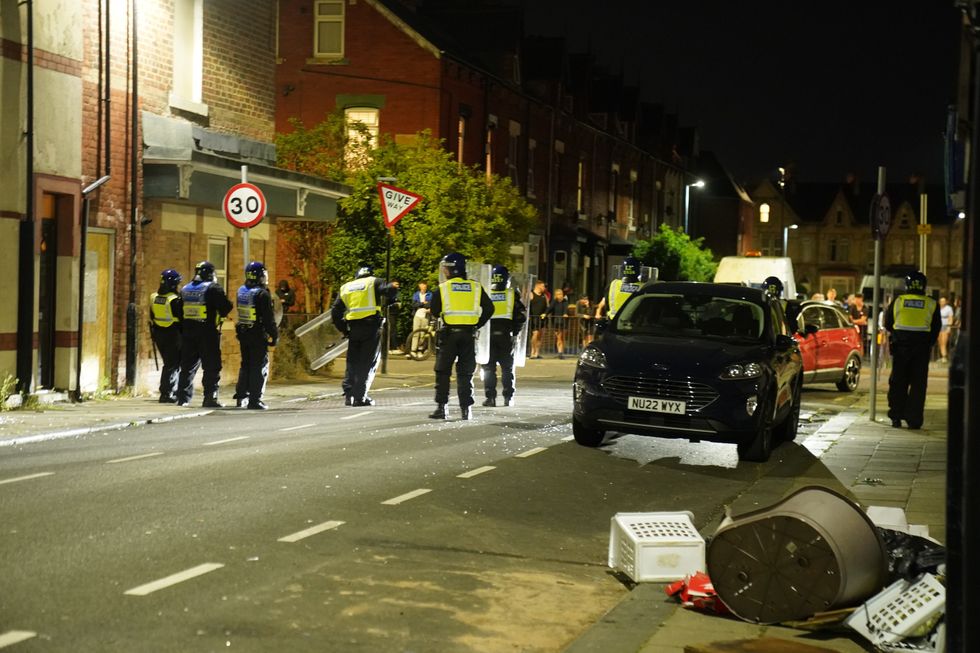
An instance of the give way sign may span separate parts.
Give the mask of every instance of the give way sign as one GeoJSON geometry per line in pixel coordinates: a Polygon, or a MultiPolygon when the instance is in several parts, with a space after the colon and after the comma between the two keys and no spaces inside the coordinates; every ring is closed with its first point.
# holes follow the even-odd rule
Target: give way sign
{"type": "Polygon", "coordinates": [[[415,207],[422,198],[415,193],[379,182],[377,186],[380,198],[385,225],[390,228],[394,226],[404,215],[415,207]]]}
{"type": "Polygon", "coordinates": [[[223,201],[223,207],[224,215],[231,224],[240,228],[250,228],[258,224],[266,214],[267,206],[265,196],[257,186],[246,182],[242,182],[231,187],[226,194],[223,201]]]}

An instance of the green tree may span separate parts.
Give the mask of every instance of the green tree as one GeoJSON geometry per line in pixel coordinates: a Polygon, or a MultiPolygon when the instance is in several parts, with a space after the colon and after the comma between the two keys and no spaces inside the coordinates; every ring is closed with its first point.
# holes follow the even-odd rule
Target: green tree
{"type": "Polygon", "coordinates": [[[714,260],[711,250],[703,247],[703,238],[693,239],[679,228],[674,229],[665,224],[661,224],[658,232],[647,240],[637,242],[633,250],[633,255],[641,260],[643,264],[659,268],[659,279],[666,281],[680,280],[697,281],[711,281],[717,266],[714,260]]]}

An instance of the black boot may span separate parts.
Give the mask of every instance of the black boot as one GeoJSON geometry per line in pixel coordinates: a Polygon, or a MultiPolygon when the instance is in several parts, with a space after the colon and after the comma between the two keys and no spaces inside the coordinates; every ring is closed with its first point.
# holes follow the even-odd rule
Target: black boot
{"type": "Polygon", "coordinates": [[[437,407],[434,412],[429,415],[430,418],[435,419],[448,419],[448,415],[447,404],[439,403],[437,407]]]}
{"type": "Polygon", "coordinates": [[[504,406],[511,406],[515,403],[512,397],[505,397],[504,400],[504,406]]]}
{"type": "Polygon", "coordinates": [[[202,406],[206,408],[222,408],[225,406],[217,400],[217,396],[213,397],[206,397],[203,402],[202,406]]]}
{"type": "Polygon", "coordinates": [[[467,406],[465,407],[461,407],[461,418],[464,420],[470,420],[472,416],[472,406],[467,406]]]}
{"type": "Polygon", "coordinates": [[[496,406],[496,402],[495,398],[489,397],[487,397],[482,404],[482,406],[487,407],[494,407],[496,406]]]}
{"type": "Polygon", "coordinates": [[[354,401],[352,396],[348,394],[344,394],[345,400],[345,406],[352,406],[354,405],[354,401]]]}

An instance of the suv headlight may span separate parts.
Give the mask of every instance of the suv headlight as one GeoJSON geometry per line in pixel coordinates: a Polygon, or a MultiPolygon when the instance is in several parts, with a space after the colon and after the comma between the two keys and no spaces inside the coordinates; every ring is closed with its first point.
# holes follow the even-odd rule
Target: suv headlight
{"type": "Polygon", "coordinates": [[[720,375],[720,378],[724,380],[749,379],[760,377],[762,374],[762,366],[755,362],[751,363],[735,364],[726,367],[720,375]]]}
{"type": "Polygon", "coordinates": [[[607,367],[606,357],[603,352],[596,348],[592,347],[587,347],[581,354],[579,358],[579,363],[583,365],[603,369],[607,367]]]}

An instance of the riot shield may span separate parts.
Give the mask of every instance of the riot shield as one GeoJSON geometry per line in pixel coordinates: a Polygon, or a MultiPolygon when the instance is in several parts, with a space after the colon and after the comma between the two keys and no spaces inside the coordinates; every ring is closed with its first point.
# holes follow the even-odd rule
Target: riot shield
{"type": "MultiPolygon", "coordinates": [[[[490,332],[489,323],[478,331],[476,339],[476,360],[477,364],[482,365],[487,364],[490,359],[490,332]]],[[[478,281],[485,291],[489,288],[491,272],[491,265],[485,264],[467,262],[467,277],[472,280],[478,281]]]]}
{"type": "Polygon", "coordinates": [[[281,328],[284,315],[284,310],[282,302],[278,295],[274,292],[270,292],[271,299],[275,324],[281,328]]]}
{"type": "MultiPolygon", "coordinates": [[[[533,288],[536,281],[536,276],[532,274],[518,273],[511,274],[511,286],[517,293],[525,307],[527,309],[529,305],[533,288]]],[[[531,318],[528,313],[528,319],[526,319],[520,331],[514,339],[513,355],[515,367],[524,367],[526,362],[528,332],[531,318]]]]}
{"type": "Polygon", "coordinates": [[[325,365],[347,351],[348,342],[332,322],[331,313],[327,311],[295,330],[295,335],[300,342],[310,362],[310,367],[315,370],[325,365]]]}

